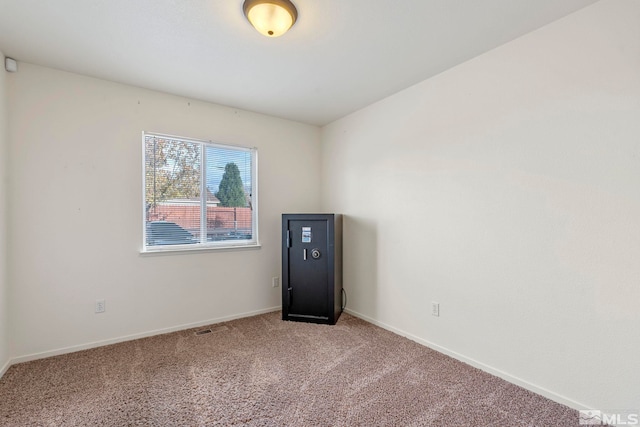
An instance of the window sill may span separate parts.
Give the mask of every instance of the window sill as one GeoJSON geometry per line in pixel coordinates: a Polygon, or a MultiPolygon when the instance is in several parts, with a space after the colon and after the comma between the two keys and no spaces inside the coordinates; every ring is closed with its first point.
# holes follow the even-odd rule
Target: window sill
{"type": "Polygon", "coordinates": [[[142,256],[165,255],[172,255],[203,252],[224,251],[251,250],[260,249],[261,247],[260,243],[251,243],[253,244],[231,245],[219,245],[190,247],[186,245],[178,247],[168,247],[149,249],[143,249],[139,252],[142,256]]]}

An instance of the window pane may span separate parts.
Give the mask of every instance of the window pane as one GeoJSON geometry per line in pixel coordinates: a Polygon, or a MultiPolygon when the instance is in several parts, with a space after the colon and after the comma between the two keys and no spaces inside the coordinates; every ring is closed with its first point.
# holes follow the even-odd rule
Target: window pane
{"type": "Polygon", "coordinates": [[[207,241],[244,240],[251,240],[253,236],[252,229],[252,209],[251,202],[252,190],[251,186],[252,156],[250,151],[211,146],[205,147],[207,191],[207,241]]]}
{"type": "Polygon", "coordinates": [[[146,218],[146,244],[152,246],[161,245],[192,244],[200,242],[200,221],[201,155],[200,144],[154,136],[145,136],[145,196],[146,218]]]}

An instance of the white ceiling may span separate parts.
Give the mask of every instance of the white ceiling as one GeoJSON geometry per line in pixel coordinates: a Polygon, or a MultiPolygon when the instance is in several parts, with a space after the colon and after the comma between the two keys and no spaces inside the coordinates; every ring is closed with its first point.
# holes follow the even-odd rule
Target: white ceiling
{"type": "Polygon", "coordinates": [[[298,23],[281,38],[266,38],[253,29],[242,14],[242,0],[0,0],[0,51],[17,60],[36,64],[317,125],[323,125],[593,3],[598,0],[293,0],[299,11],[298,23]]]}

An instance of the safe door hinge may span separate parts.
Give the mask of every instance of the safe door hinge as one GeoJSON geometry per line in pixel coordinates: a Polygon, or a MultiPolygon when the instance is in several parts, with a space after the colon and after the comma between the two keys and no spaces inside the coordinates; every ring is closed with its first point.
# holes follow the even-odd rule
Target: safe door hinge
{"type": "Polygon", "coordinates": [[[286,244],[287,248],[290,248],[291,246],[290,232],[291,231],[287,230],[286,237],[286,244]]]}

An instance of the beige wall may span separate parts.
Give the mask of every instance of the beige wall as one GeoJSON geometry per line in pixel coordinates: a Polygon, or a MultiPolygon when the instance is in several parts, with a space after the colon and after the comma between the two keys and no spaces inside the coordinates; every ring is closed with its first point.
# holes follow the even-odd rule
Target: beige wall
{"type": "Polygon", "coordinates": [[[3,63],[0,67],[0,377],[8,367],[11,354],[10,350],[9,303],[9,293],[7,277],[7,238],[6,231],[7,221],[6,204],[8,176],[7,172],[8,118],[6,96],[7,74],[4,67],[4,55],[0,51],[0,59],[3,63]]]}
{"type": "Polygon", "coordinates": [[[319,209],[319,128],[247,112],[21,63],[20,69],[9,81],[11,188],[9,202],[10,224],[10,257],[13,310],[12,315],[15,344],[12,356],[21,360],[143,334],[279,308],[280,288],[271,288],[271,277],[280,275],[280,214],[287,211],[313,211],[319,209]],[[140,255],[142,234],[141,131],[149,131],[259,148],[259,213],[260,249],[161,255],[140,255]],[[94,300],[106,299],[106,313],[94,314],[94,300]]]}
{"type": "Polygon", "coordinates": [[[640,322],[640,221],[640,2],[633,0],[605,0],[368,107],[323,128],[323,208],[347,215],[344,226],[344,282],[351,311],[572,406],[608,410],[640,410],[638,355],[640,322]],[[440,317],[431,316],[431,301],[440,302],[440,317]]]}

